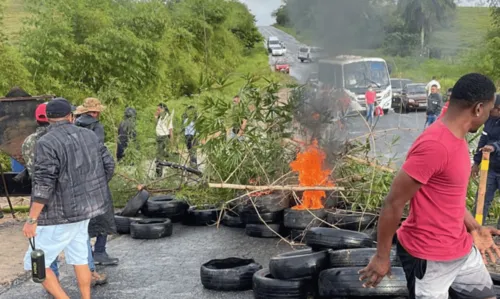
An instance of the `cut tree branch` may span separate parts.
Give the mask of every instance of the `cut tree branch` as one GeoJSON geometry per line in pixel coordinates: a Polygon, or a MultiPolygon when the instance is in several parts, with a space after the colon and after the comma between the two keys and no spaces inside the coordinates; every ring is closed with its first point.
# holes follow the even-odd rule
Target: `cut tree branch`
{"type": "Polygon", "coordinates": [[[209,183],[210,188],[228,189],[245,190],[252,190],[256,191],[263,190],[288,191],[342,191],[346,190],[342,187],[330,186],[309,186],[311,187],[303,186],[291,185],[277,186],[279,185],[261,186],[245,185],[235,184],[213,183],[209,183]]]}
{"type": "Polygon", "coordinates": [[[353,161],[379,169],[390,173],[394,173],[395,171],[394,169],[376,164],[376,163],[361,159],[350,155],[346,155],[346,159],[347,158],[353,161]]]}

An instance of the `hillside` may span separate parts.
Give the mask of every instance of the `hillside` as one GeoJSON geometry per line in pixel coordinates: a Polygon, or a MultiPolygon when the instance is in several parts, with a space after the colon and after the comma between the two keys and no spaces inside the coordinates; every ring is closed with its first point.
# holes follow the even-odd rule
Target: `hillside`
{"type": "Polygon", "coordinates": [[[451,55],[461,51],[473,48],[478,48],[481,42],[485,37],[491,23],[491,18],[489,8],[483,7],[458,7],[455,19],[451,23],[449,27],[435,32],[432,38],[431,43],[432,46],[442,49],[444,55],[451,55]]]}
{"type": "Polygon", "coordinates": [[[19,37],[19,34],[22,27],[23,22],[29,14],[24,11],[24,0],[5,0],[5,8],[3,24],[2,28],[4,32],[10,40],[14,43],[16,43],[19,37]]]}

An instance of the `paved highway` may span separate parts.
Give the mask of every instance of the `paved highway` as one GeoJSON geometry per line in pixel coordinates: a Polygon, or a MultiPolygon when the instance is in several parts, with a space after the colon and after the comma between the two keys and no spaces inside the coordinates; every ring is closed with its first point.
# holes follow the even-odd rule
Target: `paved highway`
{"type": "MultiPolygon", "coordinates": [[[[407,114],[401,114],[391,111],[379,119],[375,127],[373,136],[376,145],[371,154],[378,157],[383,161],[393,161],[396,165],[400,165],[412,143],[423,130],[425,122],[425,112],[414,112],[407,114]]],[[[276,36],[283,42],[287,48],[286,60],[290,63],[291,67],[290,75],[297,79],[301,83],[305,83],[310,73],[317,69],[317,65],[313,63],[301,63],[297,58],[298,50],[302,44],[292,36],[278,29],[271,26],[264,26],[259,28],[260,32],[266,39],[270,36],[276,36]]],[[[358,138],[360,140],[364,140],[363,136],[369,135],[369,130],[361,116],[357,116],[350,119],[348,126],[348,134],[350,139],[358,138]]],[[[271,65],[276,58],[270,57],[271,65]]]]}

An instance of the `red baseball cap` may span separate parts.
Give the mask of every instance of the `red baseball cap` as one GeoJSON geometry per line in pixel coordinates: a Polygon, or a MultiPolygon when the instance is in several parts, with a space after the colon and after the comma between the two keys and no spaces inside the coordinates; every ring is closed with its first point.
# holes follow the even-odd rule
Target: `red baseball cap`
{"type": "Polygon", "coordinates": [[[46,113],[47,103],[42,103],[36,108],[35,115],[36,119],[38,122],[47,123],[48,121],[47,115],[46,113]]]}

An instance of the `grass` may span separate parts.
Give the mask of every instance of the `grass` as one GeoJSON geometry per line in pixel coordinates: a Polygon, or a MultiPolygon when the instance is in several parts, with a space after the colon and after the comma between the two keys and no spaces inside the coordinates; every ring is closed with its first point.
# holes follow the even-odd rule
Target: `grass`
{"type": "Polygon", "coordinates": [[[455,17],[449,26],[434,32],[430,43],[432,47],[436,47],[441,49],[443,55],[455,55],[460,52],[479,47],[481,43],[485,38],[492,21],[489,8],[485,7],[458,7],[455,17]]]}
{"type": "Polygon", "coordinates": [[[13,44],[17,44],[19,40],[21,30],[23,25],[23,21],[25,21],[29,15],[29,13],[25,11],[24,4],[24,0],[5,0],[4,8],[5,7],[4,13],[3,24],[2,28],[7,37],[13,44]]]}

